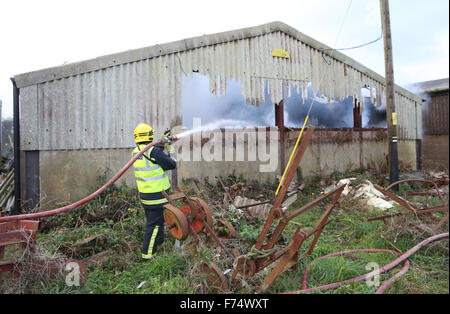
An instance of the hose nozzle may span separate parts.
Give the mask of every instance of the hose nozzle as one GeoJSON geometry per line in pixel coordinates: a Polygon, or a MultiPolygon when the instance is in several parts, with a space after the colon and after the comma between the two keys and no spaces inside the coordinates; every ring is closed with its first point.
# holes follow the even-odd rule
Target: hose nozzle
{"type": "Polygon", "coordinates": [[[164,144],[170,144],[178,140],[179,139],[177,135],[172,135],[170,136],[161,138],[161,143],[164,144]]]}

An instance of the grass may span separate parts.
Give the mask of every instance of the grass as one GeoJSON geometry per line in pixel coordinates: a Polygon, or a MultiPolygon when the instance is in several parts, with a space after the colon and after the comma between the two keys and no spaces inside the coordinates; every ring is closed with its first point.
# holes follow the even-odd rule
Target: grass
{"type": "MultiPolygon", "coordinates": [[[[164,244],[160,247],[155,258],[147,262],[140,262],[140,247],[143,236],[145,219],[143,211],[139,206],[136,190],[113,186],[97,199],[74,211],[44,220],[43,231],[38,234],[38,245],[46,251],[49,256],[57,254],[70,257],[73,252],[69,249],[81,240],[91,236],[101,234],[104,240],[93,243],[75,257],[80,260],[107,250],[112,251],[101,265],[87,264],[88,280],[80,287],[68,287],[62,278],[51,279],[35,278],[29,281],[26,288],[15,293],[89,293],[138,294],[143,293],[158,294],[201,293],[201,278],[193,271],[194,265],[204,257],[215,260],[220,267],[227,267],[213,249],[203,249],[197,257],[193,257],[184,250],[175,248],[175,240],[167,230],[164,244]],[[124,249],[131,243],[135,244],[134,249],[124,249]]],[[[332,222],[325,228],[311,256],[305,256],[312,239],[307,239],[300,249],[297,268],[289,270],[278,277],[265,293],[273,294],[300,289],[304,270],[315,259],[326,254],[343,250],[363,248],[393,249],[405,252],[428,236],[416,232],[401,221],[396,220],[394,225],[380,221],[367,222],[367,218],[381,214],[373,211],[348,198],[341,197],[340,201],[331,215],[332,222]]],[[[409,271],[397,280],[385,293],[449,294],[448,241],[442,241],[423,248],[410,258],[411,265],[409,271]]],[[[388,253],[356,253],[321,260],[311,266],[308,277],[308,287],[314,287],[359,276],[372,270],[365,267],[371,262],[383,266],[396,257],[388,253]]],[[[294,219],[287,226],[279,244],[286,245],[299,224],[303,227],[312,227],[324,211],[326,201],[294,219]]],[[[254,244],[262,228],[263,222],[242,220],[234,225],[247,249],[254,244]]],[[[330,290],[315,292],[330,294],[369,294],[376,292],[376,287],[367,285],[365,280],[330,290]]],[[[321,191],[321,178],[313,177],[308,179],[305,189],[289,210],[297,209],[310,201],[312,193],[317,197],[321,191]]],[[[268,273],[268,269],[257,274],[244,288],[234,288],[234,293],[255,293],[268,273]]],[[[346,174],[336,173],[331,178],[336,181],[346,177],[356,176],[358,183],[368,179],[375,183],[384,184],[367,174],[359,172],[346,174]]],[[[254,183],[244,182],[255,195],[263,193],[277,184],[266,183],[261,187],[255,187],[254,183]]],[[[222,187],[205,181],[211,197],[223,193],[222,187]]],[[[225,185],[230,186],[244,179],[233,176],[223,178],[225,185]]],[[[380,282],[387,280],[400,269],[402,265],[380,276],[380,282]]],[[[427,204],[435,207],[437,201],[433,200],[427,204]]],[[[419,197],[410,197],[416,201],[425,201],[419,197]]],[[[409,223],[418,218],[408,216],[409,223]]],[[[449,230],[447,222],[441,230],[449,230]]],[[[402,207],[396,207],[393,211],[400,211],[402,207]]]]}
{"type": "MultiPolygon", "coordinates": [[[[356,207],[353,202],[344,201],[338,206],[338,211],[334,216],[334,221],[325,228],[312,255],[307,257],[303,255],[300,259],[299,264],[294,276],[291,271],[281,275],[269,289],[268,293],[279,293],[285,291],[300,290],[304,270],[315,258],[334,252],[352,249],[367,248],[373,248],[406,251],[425,238],[407,230],[403,232],[394,240],[395,233],[381,221],[366,222],[367,218],[375,216],[373,212],[366,212],[356,207]]],[[[397,280],[385,293],[442,293],[449,293],[448,252],[448,241],[443,241],[424,248],[409,258],[411,265],[409,271],[397,280]]],[[[395,255],[388,253],[354,253],[350,255],[333,257],[319,261],[311,266],[308,277],[308,287],[314,287],[352,278],[374,270],[365,268],[370,261],[376,263],[381,267],[395,259],[395,255]]],[[[374,293],[377,287],[368,287],[365,281],[360,281],[327,291],[316,293],[355,293],[359,294],[374,293]]],[[[297,219],[307,225],[319,217],[319,213],[312,211],[297,219]]],[[[395,274],[403,264],[380,276],[380,282],[387,280],[395,274]]],[[[306,241],[300,252],[305,253],[311,241],[306,241]]],[[[443,229],[448,230],[448,223],[443,229]]]]}

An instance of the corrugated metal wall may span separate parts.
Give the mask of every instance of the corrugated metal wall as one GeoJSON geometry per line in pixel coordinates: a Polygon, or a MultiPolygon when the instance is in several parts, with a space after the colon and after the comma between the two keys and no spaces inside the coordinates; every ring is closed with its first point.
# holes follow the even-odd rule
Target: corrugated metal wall
{"type": "Polygon", "coordinates": [[[398,138],[403,140],[416,139],[422,139],[422,111],[420,103],[412,103],[405,97],[397,93],[395,95],[395,103],[398,120],[397,133],[398,138]]]}
{"type": "Polygon", "coordinates": [[[425,135],[449,135],[449,92],[448,90],[444,92],[434,93],[428,95],[431,97],[424,106],[423,115],[423,126],[425,135]]]}
{"type": "Polygon", "coordinates": [[[179,94],[174,92],[180,89],[180,77],[176,75],[179,66],[173,56],[151,59],[126,64],[41,84],[38,88],[39,118],[39,150],[68,149],[106,148],[121,148],[133,146],[133,130],[137,124],[143,121],[150,123],[160,132],[164,128],[177,124],[180,120],[180,101],[179,94]]]}
{"type": "MultiPolygon", "coordinates": [[[[309,81],[314,89],[333,98],[355,96],[362,101],[361,88],[366,85],[377,91],[375,100],[379,105],[384,94],[384,86],[379,76],[371,75],[371,71],[360,71],[354,66],[342,61],[342,55],[336,52],[331,59],[328,54],[284,32],[277,31],[258,35],[194,48],[103,68],[85,73],[83,69],[87,66],[82,62],[72,66],[77,74],[60,78],[22,87],[20,96],[21,120],[21,150],[52,150],[133,147],[132,133],[135,126],[142,121],[153,124],[159,133],[167,127],[181,124],[181,77],[196,72],[210,77],[210,92],[218,96],[225,93],[227,79],[234,79],[241,83],[242,94],[249,104],[259,105],[264,99],[265,80],[269,80],[269,95],[273,103],[278,103],[283,97],[283,84],[292,83],[296,88],[306,90],[309,81]],[[271,56],[272,50],[282,48],[290,53],[290,59],[271,56]]],[[[400,132],[399,139],[416,139],[422,136],[416,131],[420,120],[417,100],[396,92],[400,132]]],[[[21,81],[26,82],[28,76],[24,75],[21,81]]],[[[212,36],[211,42],[217,42],[212,36]]],[[[50,72],[44,75],[51,76],[50,72]]]]}

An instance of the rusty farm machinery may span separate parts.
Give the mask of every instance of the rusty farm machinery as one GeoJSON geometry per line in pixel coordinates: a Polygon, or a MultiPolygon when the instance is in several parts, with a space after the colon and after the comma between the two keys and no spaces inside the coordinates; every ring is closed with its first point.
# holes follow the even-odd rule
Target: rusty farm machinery
{"type": "Polygon", "coordinates": [[[408,179],[400,180],[391,184],[385,188],[375,184],[374,187],[380,192],[397,203],[401,206],[406,209],[406,211],[375,217],[369,218],[368,221],[382,220],[386,223],[388,219],[393,219],[396,217],[402,217],[408,215],[414,215],[419,218],[427,217],[437,221],[431,230],[437,231],[449,218],[449,206],[439,189],[438,183],[430,180],[418,179],[414,178],[412,179],[408,179]],[[425,203],[428,203],[428,197],[437,197],[441,201],[439,205],[430,207],[425,204],[421,204],[419,206],[390,191],[395,187],[402,184],[421,184],[425,186],[432,187],[431,190],[425,191],[403,191],[402,194],[407,195],[413,195],[426,197],[425,203]],[[445,216],[441,217],[433,216],[434,213],[441,213],[445,216]]]}
{"type": "Polygon", "coordinates": [[[262,229],[255,243],[248,252],[240,252],[238,248],[225,246],[221,236],[215,232],[213,227],[214,223],[229,230],[226,234],[230,237],[238,237],[231,223],[225,220],[214,219],[210,205],[201,198],[187,196],[179,187],[176,194],[165,195],[169,202],[164,209],[165,221],[171,233],[177,240],[184,241],[191,235],[194,239],[187,245],[188,251],[195,254],[197,245],[206,246],[198,234],[204,233],[212,244],[220,249],[221,258],[227,256],[233,259],[233,270],[227,273],[232,278],[227,278],[218,265],[211,260],[200,262],[199,269],[204,276],[211,292],[228,292],[231,284],[239,282],[238,278],[249,279],[268,267],[273,266],[259,287],[259,292],[264,292],[279,275],[291,268],[296,267],[299,255],[299,250],[307,238],[314,237],[305,255],[311,254],[323,230],[330,221],[329,218],[345,186],[344,184],[313,200],[307,204],[293,211],[289,211],[282,206],[290,184],[294,176],[314,131],[314,127],[309,126],[300,144],[292,163],[287,170],[283,183],[271,207],[270,211],[262,229]],[[277,246],[278,241],[289,222],[301,214],[322,203],[331,200],[321,216],[312,229],[308,229],[298,226],[288,244],[283,247],[277,246]]]}
{"type": "Polygon", "coordinates": [[[42,257],[35,254],[37,233],[39,225],[39,221],[31,220],[16,220],[7,222],[0,223],[0,293],[3,293],[2,280],[3,274],[9,274],[11,278],[19,278],[24,272],[32,276],[40,276],[49,277],[64,276],[67,265],[76,267],[81,282],[87,281],[87,271],[85,266],[80,260],[65,258],[52,258],[42,257]],[[7,257],[6,254],[7,249],[18,252],[18,257],[7,257]]]}

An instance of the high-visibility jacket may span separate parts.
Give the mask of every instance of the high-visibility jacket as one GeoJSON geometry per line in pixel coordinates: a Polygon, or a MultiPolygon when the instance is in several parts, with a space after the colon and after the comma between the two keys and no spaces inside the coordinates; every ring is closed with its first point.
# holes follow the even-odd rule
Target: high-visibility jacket
{"type": "MultiPolygon", "coordinates": [[[[145,205],[161,205],[167,203],[167,200],[163,196],[161,192],[170,188],[170,183],[168,173],[161,168],[150,156],[154,147],[149,148],[143,155],[134,162],[134,171],[138,189],[141,194],[141,202],[145,205]],[[146,195],[145,199],[143,199],[142,194],[146,195]]],[[[132,154],[134,156],[147,145],[140,144],[139,147],[135,148],[132,154]]]]}

